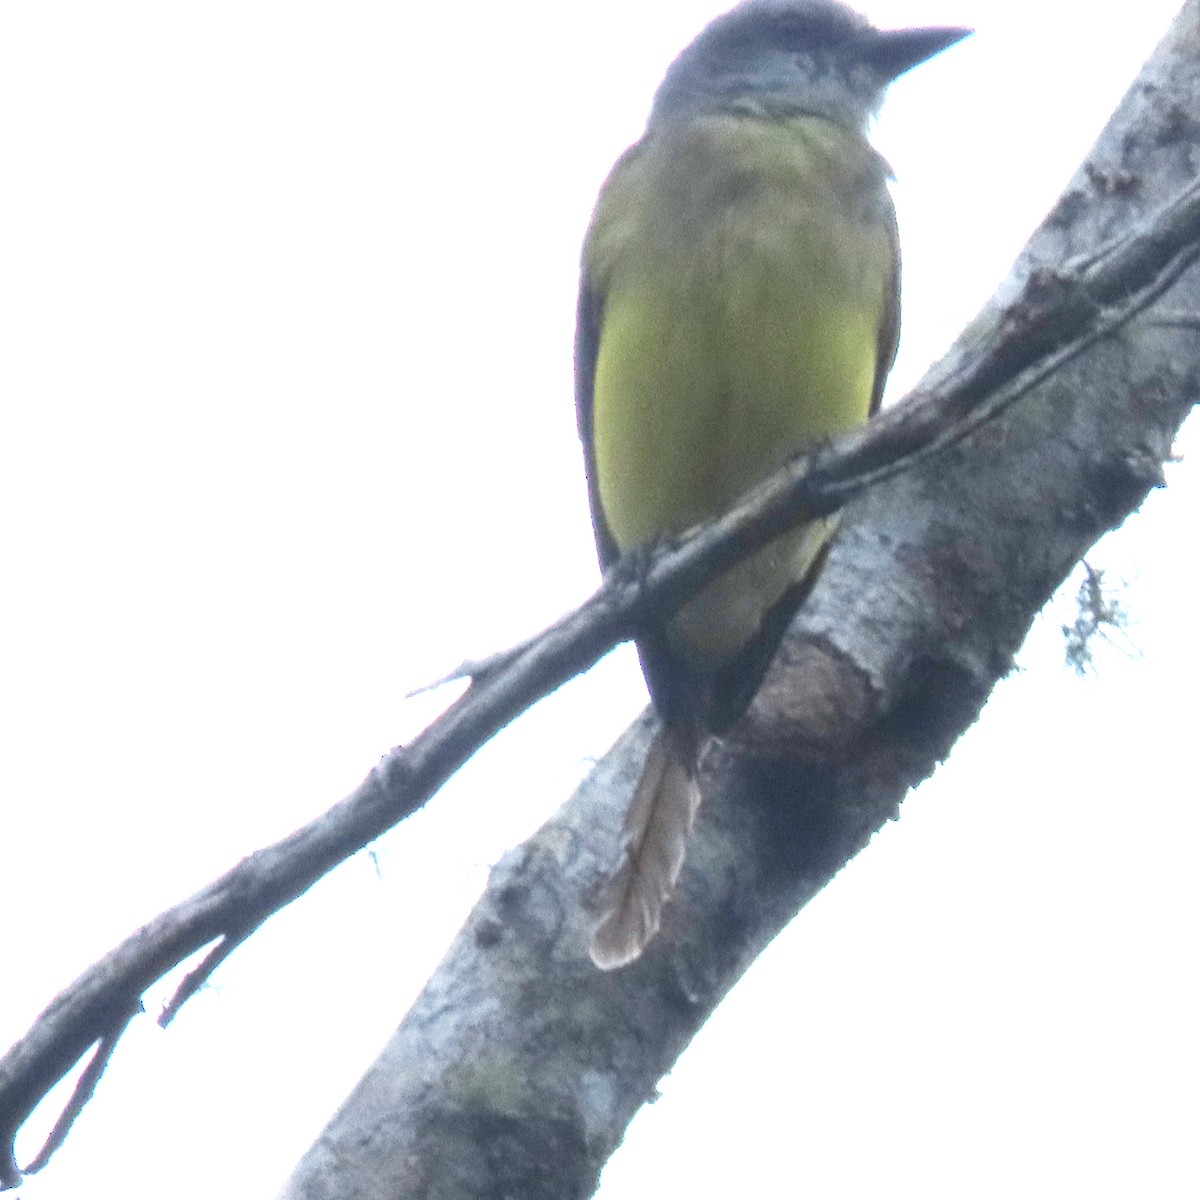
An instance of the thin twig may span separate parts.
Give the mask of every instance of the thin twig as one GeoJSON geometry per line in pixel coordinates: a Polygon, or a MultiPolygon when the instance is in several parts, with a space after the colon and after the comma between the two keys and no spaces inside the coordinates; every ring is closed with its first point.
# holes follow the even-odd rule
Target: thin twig
{"type": "Polygon", "coordinates": [[[36,1156],[23,1169],[26,1174],[35,1174],[45,1167],[55,1152],[61,1147],[76,1119],[91,1098],[112,1057],[120,1038],[131,1021],[143,1008],[140,1002],[136,1007],[130,1008],[114,1022],[108,1031],[102,1035],[91,1059],[77,1081],[71,1096],[36,1156]]]}
{"type": "Polygon", "coordinates": [[[253,931],[254,927],[243,929],[237,936],[224,936],[192,971],[187,973],[157,1019],[157,1024],[165,1030],[189,998],[204,987],[215,970],[253,931]]]}

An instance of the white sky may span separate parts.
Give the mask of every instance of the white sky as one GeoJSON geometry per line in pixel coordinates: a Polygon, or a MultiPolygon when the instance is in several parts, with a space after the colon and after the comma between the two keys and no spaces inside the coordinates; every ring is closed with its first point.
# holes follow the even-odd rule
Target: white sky
{"type": "MultiPolygon", "coordinates": [[[[0,531],[5,569],[0,630],[0,1047],[17,1037],[58,989],[137,925],[344,795],[388,747],[422,727],[439,702],[401,697],[463,659],[511,644],[583,599],[596,582],[570,391],[577,249],[596,190],[617,153],[638,134],[653,89],[671,56],[720,6],[700,1],[406,8],[388,3],[13,3],[0,7],[0,531]]],[[[1184,1197],[1200,1192],[1197,1022],[1194,736],[1197,471],[1190,461],[1093,560],[1126,579],[1140,657],[1101,653],[1098,676],[1079,682],[1061,667],[1060,607],[1037,624],[1021,663],[940,773],[771,949],[688,1052],[605,1173],[604,1200],[689,1196],[1184,1197]]],[[[490,746],[421,815],[361,855],[259,932],[165,1035],[147,1018],[136,1023],[67,1146],[24,1198],[270,1196],[400,1019],[503,851],[539,825],[645,701],[635,662],[626,650],[560,692],[490,746]]],[[[894,381],[902,391],[988,296],[1170,20],[1176,0],[1121,5],[1119,21],[1063,0],[876,0],[878,24],[973,23],[977,36],[897,85],[875,140],[896,168],[906,270],[905,338],[894,381]]]]}

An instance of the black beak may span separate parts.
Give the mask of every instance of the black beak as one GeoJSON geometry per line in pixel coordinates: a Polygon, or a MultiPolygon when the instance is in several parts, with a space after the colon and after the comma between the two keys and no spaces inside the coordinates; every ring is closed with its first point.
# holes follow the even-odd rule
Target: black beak
{"type": "Polygon", "coordinates": [[[974,30],[958,27],[936,27],[896,30],[872,30],[864,40],[863,57],[875,67],[885,79],[892,80],[971,34],[974,30]]]}

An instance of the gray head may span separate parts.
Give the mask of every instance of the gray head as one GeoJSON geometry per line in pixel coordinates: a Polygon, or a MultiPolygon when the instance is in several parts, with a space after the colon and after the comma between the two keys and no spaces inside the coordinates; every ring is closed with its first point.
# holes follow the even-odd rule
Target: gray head
{"type": "Polygon", "coordinates": [[[809,114],[825,117],[851,129],[862,130],[878,108],[887,85],[903,73],[972,32],[962,28],[923,28],[891,31],[876,29],[861,15],[835,0],[747,0],[710,23],[673,63],[655,97],[651,122],[713,111],[741,111],[778,116],[809,114]]]}

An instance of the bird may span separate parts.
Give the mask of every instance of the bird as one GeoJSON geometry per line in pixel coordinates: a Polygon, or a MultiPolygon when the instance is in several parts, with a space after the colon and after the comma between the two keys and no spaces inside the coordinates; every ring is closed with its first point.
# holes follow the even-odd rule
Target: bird
{"type": "MultiPolygon", "coordinates": [[[[838,0],[746,0],[709,23],[672,63],[655,95],[644,135],[619,158],[602,186],[583,244],[575,342],[576,411],[598,556],[603,568],[727,512],[746,491],[806,448],[864,423],[877,410],[899,338],[899,250],[889,166],[868,142],[868,129],[892,80],[971,33],[961,26],[883,30],[838,0]]],[[[788,623],[814,583],[836,522],[836,517],[805,521],[718,576],[677,609],[637,631],[637,651],[659,723],[626,813],[618,862],[601,892],[589,955],[598,968],[612,970],[636,960],[659,929],[700,803],[699,764],[707,746],[743,715],[763,679],[788,623]]]]}

